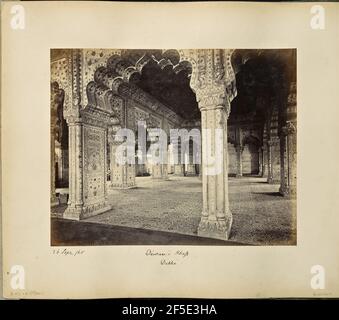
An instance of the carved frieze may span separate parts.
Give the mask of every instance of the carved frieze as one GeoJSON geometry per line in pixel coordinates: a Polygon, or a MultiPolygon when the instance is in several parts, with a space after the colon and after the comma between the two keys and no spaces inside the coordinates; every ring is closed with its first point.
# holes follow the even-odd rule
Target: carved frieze
{"type": "Polygon", "coordinates": [[[114,118],[118,119],[119,124],[123,124],[125,123],[124,104],[124,99],[121,97],[117,95],[113,94],[113,92],[112,91],[108,91],[105,96],[105,99],[106,109],[114,118]]]}
{"type": "Polygon", "coordinates": [[[161,119],[159,119],[156,117],[152,115],[150,115],[146,121],[147,127],[150,128],[161,128],[161,119]]]}
{"type": "Polygon", "coordinates": [[[83,58],[82,62],[83,66],[83,81],[84,85],[83,92],[83,105],[87,105],[86,85],[94,79],[94,75],[96,70],[100,67],[105,67],[107,62],[108,58],[114,55],[120,55],[122,50],[110,49],[83,49],[83,58]]]}
{"type": "MultiPolygon", "coordinates": [[[[70,50],[70,60],[61,62],[71,67],[72,73],[71,79],[73,91],[67,98],[72,95],[70,107],[75,111],[81,104],[84,108],[88,103],[90,90],[94,90],[94,94],[96,105],[104,105],[106,90],[120,90],[129,97],[136,100],[170,121],[178,125],[183,120],[167,107],[134,86],[129,84],[130,79],[137,73],[141,73],[143,66],[151,59],[161,67],[172,64],[175,73],[185,67],[191,74],[191,86],[196,92],[202,106],[215,105],[223,105],[226,109],[226,114],[229,114],[230,101],[236,96],[235,83],[235,77],[231,62],[232,50],[211,49],[207,50],[164,50],[161,57],[161,51],[155,52],[138,50],[130,51],[101,49],[84,49],[82,50],[70,50]],[[92,81],[96,82],[96,86],[86,89],[87,85],[92,81]],[[123,82],[130,85],[120,86],[123,82]],[[82,91],[78,95],[79,87],[82,91]],[[115,82],[114,77],[119,80],[115,82]]],[[[72,112],[73,119],[76,113],[72,112]]]]}
{"type": "Polygon", "coordinates": [[[105,128],[106,128],[111,125],[111,114],[100,109],[89,106],[82,110],[81,111],[81,122],[98,127],[105,128]]]}
{"type": "Polygon", "coordinates": [[[144,111],[137,107],[135,107],[135,126],[137,129],[138,122],[141,121],[147,122],[147,120],[149,117],[149,113],[144,111]]]}

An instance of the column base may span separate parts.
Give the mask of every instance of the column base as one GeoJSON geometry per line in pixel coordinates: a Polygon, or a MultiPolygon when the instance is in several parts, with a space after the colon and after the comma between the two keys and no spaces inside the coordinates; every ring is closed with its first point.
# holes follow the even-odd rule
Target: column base
{"type": "Polygon", "coordinates": [[[268,170],[267,166],[265,166],[262,171],[262,177],[264,178],[268,178],[268,170]]]}
{"type": "Polygon", "coordinates": [[[267,183],[270,184],[279,184],[280,183],[280,179],[268,178],[267,179],[267,183]]]}
{"type": "Polygon", "coordinates": [[[169,174],[173,174],[174,172],[174,166],[170,165],[168,165],[167,170],[168,175],[169,174]]]}
{"type": "Polygon", "coordinates": [[[51,207],[54,207],[59,205],[59,201],[57,197],[56,196],[52,196],[51,199],[51,207]]]}
{"type": "Polygon", "coordinates": [[[100,203],[91,205],[83,206],[68,206],[64,213],[63,217],[64,219],[77,220],[77,221],[90,217],[97,215],[110,210],[113,208],[105,202],[104,203],[100,203]]]}
{"type": "Polygon", "coordinates": [[[233,220],[231,212],[228,212],[225,219],[217,219],[213,217],[215,219],[210,219],[207,217],[202,217],[198,228],[198,236],[226,240],[228,240],[230,236],[232,221],[233,220]]]}
{"type": "Polygon", "coordinates": [[[186,177],[187,176],[196,176],[197,174],[196,175],[195,165],[190,165],[190,163],[187,167],[186,177]]]}
{"type": "Polygon", "coordinates": [[[135,183],[131,184],[111,184],[109,187],[109,189],[113,190],[118,189],[132,189],[137,187],[135,183]]]}
{"type": "Polygon", "coordinates": [[[182,165],[175,165],[174,170],[174,175],[177,176],[184,176],[184,172],[183,167],[182,165]]]}
{"type": "Polygon", "coordinates": [[[168,180],[168,178],[167,165],[155,165],[152,167],[151,174],[152,179],[159,180],[168,180]]]}
{"type": "Polygon", "coordinates": [[[140,165],[142,164],[138,164],[137,166],[136,164],[136,176],[144,176],[144,175],[147,171],[144,164],[140,165]]]}
{"type": "Polygon", "coordinates": [[[296,198],[296,186],[281,186],[279,190],[279,193],[283,196],[285,197],[296,198]]]}
{"type": "Polygon", "coordinates": [[[237,172],[236,177],[236,178],[240,178],[244,176],[242,174],[238,174],[237,172]]]}

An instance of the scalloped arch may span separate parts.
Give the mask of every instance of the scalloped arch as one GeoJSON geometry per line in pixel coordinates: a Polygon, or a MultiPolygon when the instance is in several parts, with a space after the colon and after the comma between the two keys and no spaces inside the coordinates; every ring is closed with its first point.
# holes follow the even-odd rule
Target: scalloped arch
{"type": "Polygon", "coordinates": [[[242,141],[242,145],[245,146],[247,144],[253,144],[257,146],[257,147],[261,146],[261,142],[259,138],[259,137],[256,136],[252,134],[248,135],[246,135],[243,139],[242,141]]]}
{"type": "Polygon", "coordinates": [[[193,74],[193,69],[196,64],[192,56],[191,58],[188,52],[175,50],[175,49],[162,51],[161,57],[157,50],[138,50],[129,54],[122,52],[120,54],[114,54],[107,59],[106,65],[100,64],[94,73],[93,80],[87,84],[86,89],[87,101],[89,105],[97,106],[103,91],[112,90],[113,93],[119,94],[121,85],[124,84],[136,83],[140,78],[144,68],[148,63],[152,62],[158,65],[163,70],[166,68],[171,68],[176,74],[186,70],[188,76],[193,74]]]}

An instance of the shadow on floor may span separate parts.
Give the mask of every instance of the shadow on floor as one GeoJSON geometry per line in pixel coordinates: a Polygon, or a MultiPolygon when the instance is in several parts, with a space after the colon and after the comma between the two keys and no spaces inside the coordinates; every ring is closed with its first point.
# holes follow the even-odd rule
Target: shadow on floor
{"type": "Polygon", "coordinates": [[[244,244],[236,242],[180,234],[176,233],[159,231],[117,226],[88,222],[67,220],[58,218],[51,218],[51,246],[87,246],[110,245],[202,245],[225,246],[244,245],[244,244]]]}
{"type": "Polygon", "coordinates": [[[257,239],[258,239],[269,244],[270,245],[283,245],[287,246],[292,245],[297,245],[296,234],[291,230],[266,229],[268,230],[256,230],[256,235],[257,239]]]}
{"type": "Polygon", "coordinates": [[[257,194],[266,195],[270,196],[281,197],[283,198],[283,194],[282,196],[279,192],[252,192],[252,194],[257,194]]]}

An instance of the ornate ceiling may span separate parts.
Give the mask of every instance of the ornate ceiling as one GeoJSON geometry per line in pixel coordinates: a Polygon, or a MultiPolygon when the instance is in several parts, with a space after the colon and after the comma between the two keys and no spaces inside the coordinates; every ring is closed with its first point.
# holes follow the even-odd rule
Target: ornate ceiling
{"type": "Polygon", "coordinates": [[[292,49],[269,49],[267,50],[237,50],[233,53],[232,62],[236,72],[237,97],[232,101],[231,118],[247,114],[254,114],[258,117],[265,117],[266,113],[275,105],[286,104],[290,83],[296,81],[296,50],[292,49]]]}
{"type": "MultiPolygon", "coordinates": [[[[199,119],[200,115],[195,94],[190,86],[191,71],[189,66],[179,63],[180,58],[176,50],[90,50],[84,50],[85,83],[92,79],[94,75],[95,92],[99,94],[113,87],[118,86],[123,79],[128,78],[128,83],[139,88],[184,119],[188,120],[199,119]],[[98,63],[105,60],[103,64],[98,63]]],[[[232,55],[232,65],[236,75],[237,97],[232,101],[231,118],[251,114],[255,114],[258,118],[263,118],[272,105],[286,100],[290,83],[296,81],[296,50],[292,49],[236,49],[232,55]]],[[[64,55],[64,50],[51,50],[51,60],[57,60],[64,55]]]]}
{"type": "MultiPolygon", "coordinates": [[[[232,58],[232,64],[236,74],[237,97],[232,102],[231,120],[240,116],[251,114],[260,119],[264,119],[269,109],[272,108],[273,104],[286,103],[290,83],[296,81],[296,50],[292,49],[267,49],[263,50],[251,49],[239,49],[234,52],[232,58]]],[[[151,60],[143,67],[141,75],[135,83],[139,87],[157,99],[185,119],[190,120],[200,118],[200,113],[195,95],[189,85],[190,77],[189,70],[185,69],[178,73],[173,71],[173,65],[169,65],[165,67],[161,66],[154,60],[151,60]]]]}
{"type": "Polygon", "coordinates": [[[150,60],[150,62],[143,68],[141,76],[139,80],[136,84],[142,89],[153,96],[161,102],[170,108],[180,116],[185,119],[194,119],[200,117],[200,112],[196,101],[196,97],[189,84],[190,78],[187,70],[185,69],[177,73],[173,71],[173,66],[171,65],[161,68],[154,60],[150,60]]]}

